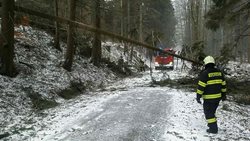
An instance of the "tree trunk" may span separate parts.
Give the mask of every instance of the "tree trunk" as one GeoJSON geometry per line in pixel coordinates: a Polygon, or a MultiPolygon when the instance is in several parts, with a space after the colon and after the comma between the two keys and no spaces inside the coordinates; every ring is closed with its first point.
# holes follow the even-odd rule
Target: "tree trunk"
{"type": "Polygon", "coordinates": [[[202,27],[203,23],[202,25],[202,1],[198,0],[196,3],[197,18],[197,30],[196,28],[197,32],[197,36],[198,34],[197,40],[199,41],[203,40],[202,27]]]}
{"type": "MultiPolygon", "coordinates": [[[[131,38],[132,33],[131,32],[131,24],[130,26],[131,22],[131,16],[130,18],[131,10],[131,1],[129,0],[127,0],[128,4],[127,10],[127,14],[128,18],[127,16],[127,23],[128,21],[127,26],[127,31],[128,29],[127,33],[127,37],[130,38],[131,38]]],[[[130,62],[132,62],[133,56],[133,52],[134,48],[132,45],[130,53],[130,62]]]]}
{"type": "MultiPolygon", "coordinates": [[[[205,45],[207,42],[207,30],[204,24],[203,27],[203,40],[205,45]]],[[[204,14],[208,13],[207,12],[208,6],[208,2],[209,1],[205,0],[204,10],[204,14]]],[[[203,24],[205,21],[205,19],[203,15],[203,24]]]]}
{"type": "MultiPolygon", "coordinates": [[[[72,66],[73,62],[74,55],[75,51],[74,40],[74,26],[70,23],[69,22],[68,28],[67,43],[67,47],[66,58],[64,63],[63,68],[69,71],[71,71],[72,66]]],[[[70,0],[70,17],[69,15],[70,20],[75,21],[75,17],[76,5],[76,0],[70,0]]]]}
{"type": "MultiPolygon", "coordinates": [[[[248,46],[248,63],[250,63],[250,37],[249,35],[248,46]]],[[[249,20],[250,22],[250,17],[249,20]]],[[[250,34],[250,33],[249,32],[249,34],[250,34]]]]}
{"type": "Polygon", "coordinates": [[[127,0],[127,37],[130,38],[130,0],[127,0]]]}
{"type": "Polygon", "coordinates": [[[185,10],[186,16],[185,14],[186,18],[185,31],[185,43],[189,46],[191,46],[192,42],[192,27],[191,20],[192,22],[191,17],[191,6],[190,2],[192,1],[189,0],[187,3],[186,8],[185,6],[185,10]]]}
{"type": "MultiPolygon", "coordinates": [[[[127,38],[130,38],[130,0],[127,0],[126,3],[127,7],[126,8],[127,15],[126,26],[126,32],[127,38]]],[[[128,45],[129,44],[125,43],[124,50],[124,55],[128,53],[129,49],[128,50],[128,45]]]]}
{"type": "MultiPolygon", "coordinates": [[[[59,38],[59,24],[56,20],[55,22],[55,32],[54,43],[54,47],[60,51],[62,51],[60,47],[59,38]]],[[[54,0],[55,4],[54,6],[56,6],[54,8],[55,12],[55,16],[58,17],[58,0],[54,0]]]]}
{"type": "MultiPolygon", "coordinates": [[[[250,63],[250,36],[248,36],[248,49],[247,53],[248,51],[247,58],[248,63],[250,63]]],[[[250,23],[250,17],[248,17],[248,23],[250,23]]],[[[250,29],[248,29],[248,35],[250,35],[250,29]]]]}
{"type": "MultiPolygon", "coordinates": [[[[143,8],[142,10],[143,6],[142,8],[143,4],[140,0],[139,7],[139,42],[143,42],[143,31],[142,33],[143,27],[143,8]]],[[[144,53],[143,47],[140,47],[140,52],[143,53],[144,53]]]]}
{"type": "Polygon", "coordinates": [[[2,36],[0,50],[0,59],[2,64],[0,72],[1,74],[6,75],[12,77],[16,76],[17,73],[15,68],[14,59],[14,20],[13,22],[14,16],[14,7],[15,3],[14,0],[2,0],[2,32],[2,36]]]}
{"type": "MultiPolygon", "coordinates": [[[[92,61],[95,66],[99,66],[100,64],[102,54],[101,45],[101,36],[97,31],[95,34],[92,50],[92,61]]],[[[96,9],[95,22],[95,27],[99,29],[101,28],[101,13],[100,9],[101,5],[101,0],[96,0],[95,11],[96,9]]]]}
{"type": "Polygon", "coordinates": [[[143,40],[143,35],[142,31],[143,27],[142,28],[143,24],[143,17],[142,4],[144,3],[140,2],[139,11],[140,16],[139,21],[139,41],[142,42],[143,40]]]}
{"type": "Polygon", "coordinates": [[[121,0],[120,7],[121,5],[121,12],[122,10],[121,15],[121,28],[120,26],[121,30],[120,28],[121,36],[123,36],[124,32],[124,17],[123,12],[124,14],[123,10],[124,12],[123,8],[124,10],[123,6],[124,8],[123,4],[123,0],[121,0]]]}
{"type": "Polygon", "coordinates": [[[198,41],[199,39],[198,40],[199,34],[199,30],[198,32],[199,28],[199,2],[197,2],[201,0],[191,0],[191,13],[192,29],[192,40],[193,38],[192,43],[192,45],[198,41]]]}
{"type": "Polygon", "coordinates": [[[130,62],[132,62],[133,56],[134,48],[135,47],[131,46],[130,58],[130,62]]]}

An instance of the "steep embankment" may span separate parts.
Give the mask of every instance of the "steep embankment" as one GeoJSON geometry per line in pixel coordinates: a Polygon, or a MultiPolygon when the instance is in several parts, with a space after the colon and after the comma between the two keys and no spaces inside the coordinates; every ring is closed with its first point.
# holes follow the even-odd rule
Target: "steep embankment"
{"type": "Polygon", "coordinates": [[[70,98],[75,94],[84,94],[89,89],[93,89],[97,87],[102,87],[106,84],[117,79],[117,76],[105,66],[98,68],[89,63],[89,60],[76,54],[73,66],[73,72],[66,72],[61,66],[64,60],[65,48],[65,44],[61,42],[62,53],[54,48],[53,47],[53,40],[52,36],[43,31],[38,30],[30,27],[19,27],[15,29],[17,33],[15,37],[15,64],[20,74],[15,78],[11,78],[0,75],[0,129],[0,139],[10,134],[14,134],[20,130],[27,130],[22,128],[22,123],[33,122],[32,115],[38,114],[35,111],[44,109],[55,106],[66,101],[64,100],[70,98]]]}

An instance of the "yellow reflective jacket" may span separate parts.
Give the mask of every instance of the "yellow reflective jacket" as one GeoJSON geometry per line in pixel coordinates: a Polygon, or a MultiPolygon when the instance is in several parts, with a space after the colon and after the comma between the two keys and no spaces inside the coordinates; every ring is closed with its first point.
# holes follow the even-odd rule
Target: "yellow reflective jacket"
{"type": "Polygon", "coordinates": [[[226,82],[224,76],[222,72],[216,68],[208,68],[201,72],[198,83],[198,87],[196,92],[197,94],[197,98],[201,98],[201,96],[204,100],[211,101],[219,101],[221,98],[226,96],[226,90],[227,92],[226,86],[226,82]]]}

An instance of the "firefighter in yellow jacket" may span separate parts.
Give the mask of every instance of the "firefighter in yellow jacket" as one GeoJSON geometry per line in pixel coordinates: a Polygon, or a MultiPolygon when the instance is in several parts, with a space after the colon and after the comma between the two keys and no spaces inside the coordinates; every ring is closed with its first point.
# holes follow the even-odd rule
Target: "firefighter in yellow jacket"
{"type": "Polygon", "coordinates": [[[203,106],[205,117],[207,121],[209,129],[207,129],[207,132],[216,134],[218,132],[217,119],[215,115],[218,106],[221,99],[222,101],[226,100],[226,82],[223,73],[215,67],[215,61],[213,57],[211,56],[206,56],[204,60],[205,68],[201,73],[199,79],[198,84],[196,101],[201,104],[200,98],[202,97],[204,102],[203,101],[203,106]]]}

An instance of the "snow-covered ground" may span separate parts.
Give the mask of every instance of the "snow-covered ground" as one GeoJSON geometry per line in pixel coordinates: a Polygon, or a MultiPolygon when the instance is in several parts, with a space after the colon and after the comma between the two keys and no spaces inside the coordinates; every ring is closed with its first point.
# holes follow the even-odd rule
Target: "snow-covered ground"
{"type": "MultiPolygon", "coordinates": [[[[59,96],[58,93],[70,87],[72,83],[81,83],[88,89],[82,93],[84,95],[88,95],[88,91],[97,88],[101,88],[110,83],[115,81],[120,78],[113,72],[105,66],[98,68],[90,63],[89,62],[88,58],[81,57],[76,55],[73,65],[73,72],[68,72],[62,68],[65,53],[66,45],[65,43],[61,42],[62,53],[53,47],[53,37],[44,31],[38,30],[31,27],[21,26],[15,28],[15,51],[16,55],[14,60],[19,73],[17,77],[11,78],[0,75],[0,139],[6,136],[18,135],[19,132],[32,130],[35,127],[29,124],[37,122],[35,117],[44,118],[44,111],[37,112],[34,108],[30,96],[36,96],[42,99],[51,101],[53,103],[63,104],[69,102],[68,101],[59,96]]],[[[112,53],[112,55],[104,49],[103,55],[110,58],[110,60],[116,62],[122,53],[122,45],[109,42],[103,43],[104,48],[109,47],[112,53]]]]}
{"type": "MultiPolygon", "coordinates": [[[[166,95],[171,96],[171,100],[170,105],[172,108],[165,107],[167,115],[165,125],[163,126],[165,131],[160,140],[185,141],[191,141],[195,140],[199,141],[222,140],[235,140],[246,141],[250,140],[250,106],[240,105],[231,101],[226,101],[221,103],[217,111],[219,129],[219,133],[216,135],[206,133],[206,121],[203,112],[202,105],[195,102],[195,93],[187,90],[178,90],[173,88],[163,87],[151,87],[152,91],[159,90],[165,91],[166,95]]],[[[103,109],[108,102],[121,96],[125,97],[124,92],[132,90],[136,95],[136,91],[141,91],[144,86],[146,90],[148,86],[150,88],[151,78],[148,71],[140,76],[133,78],[127,78],[112,84],[104,89],[99,89],[95,92],[92,92],[87,95],[83,95],[77,98],[66,102],[60,106],[43,112],[44,116],[33,117],[37,122],[35,123],[23,125],[27,130],[12,136],[9,140],[30,140],[34,141],[45,140],[67,140],[66,137],[85,129],[85,125],[81,120],[89,117],[92,113],[99,112],[104,110],[112,114],[112,111],[107,111],[110,109],[103,109]]],[[[179,71],[178,71],[169,71],[168,74],[172,80],[183,75],[187,74],[179,71]]],[[[154,72],[153,71],[154,79],[159,80],[163,79],[163,73],[158,71],[154,72]]],[[[80,134],[84,135],[89,136],[89,132],[80,134]]],[[[98,120],[102,115],[96,115],[98,120]]],[[[88,124],[93,121],[91,120],[85,124],[88,124]]],[[[142,99],[140,96],[136,99],[142,99]]],[[[112,108],[112,105],[108,106],[112,108]]],[[[97,119],[93,119],[94,122],[97,119]]]]}
{"type": "MultiPolygon", "coordinates": [[[[141,95],[137,98],[138,92],[143,93],[144,88],[150,93],[155,93],[163,97],[165,92],[167,96],[172,98],[165,107],[158,107],[165,110],[166,118],[160,127],[164,130],[158,139],[162,141],[177,140],[183,141],[224,140],[237,140],[246,141],[250,140],[250,106],[240,105],[232,101],[226,101],[221,103],[217,111],[219,129],[219,133],[216,135],[206,133],[206,123],[201,105],[195,102],[195,91],[165,87],[160,87],[155,85],[151,85],[152,79],[149,72],[142,73],[136,77],[131,77],[115,82],[116,76],[106,68],[99,69],[88,63],[88,60],[79,57],[74,64],[74,70],[69,73],[60,67],[63,60],[63,54],[55,50],[50,44],[52,38],[44,32],[34,30],[28,27],[25,33],[18,37],[16,45],[17,51],[17,60],[29,64],[36,69],[32,69],[25,65],[19,64],[20,74],[15,78],[9,78],[0,75],[0,114],[0,136],[10,134],[5,140],[15,141],[28,140],[32,141],[49,140],[63,140],[68,136],[83,130],[86,128],[81,120],[86,119],[93,113],[97,113],[96,118],[100,120],[101,116],[97,114],[103,110],[103,106],[107,107],[107,113],[112,114],[108,107],[114,107],[110,101],[118,100],[122,102],[132,102],[117,98],[123,98],[128,92],[135,93],[134,98],[140,102],[149,97],[141,95]],[[93,92],[86,92],[74,99],[69,100],[65,100],[54,94],[54,92],[68,87],[71,81],[80,79],[83,82],[91,81],[96,86],[101,86],[93,92]],[[61,104],[59,106],[38,112],[33,111],[30,100],[25,92],[27,88],[32,90],[32,92],[37,93],[45,98],[52,99],[61,104]],[[101,87],[102,83],[105,83],[105,87],[101,87]],[[23,47],[24,43],[27,46],[23,47]],[[111,104],[107,106],[104,105],[111,104]]],[[[158,71],[153,71],[152,78],[157,81],[168,78],[175,79],[186,77],[189,73],[178,70],[164,72],[158,71]]],[[[239,77],[243,75],[235,72],[244,72],[244,79],[249,79],[249,64],[241,65],[232,61],[231,77],[239,77]]],[[[128,104],[130,108],[137,105],[135,101],[134,105],[128,104]]],[[[119,50],[114,54],[120,55],[119,50]]],[[[89,131],[80,135],[89,134],[89,131]]],[[[150,127],[154,128],[154,123],[150,127]]],[[[155,139],[145,139],[149,141],[155,139]]],[[[17,31],[22,29],[16,29],[17,31]]]]}
{"type": "Polygon", "coordinates": [[[248,63],[243,63],[232,61],[230,61],[227,67],[227,73],[229,74],[228,76],[229,78],[233,78],[240,81],[249,81],[250,79],[250,64],[248,63]]]}
{"type": "Polygon", "coordinates": [[[105,67],[98,68],[94,66],[85,58],[76,56],[73,65],[73,72],[68,72],[61,67],[64,60],[65,47],[65,43],[60,43],[64,51],[61,52],[53,48],[53,40],[52,36],[43,31],[38,30],[30,27],[19,27],[15,29],[16,33],[15,42],[15,63],[19,72],[18,76],[14,78],[10,78],[5,76],[0,75],[0,138],[9,134],[17,134],[21,130],[29,130],[29,127],[22,127],[27,122],[35,122],[32,118],[37,114],[32,107],[32,103],[28,95],[36,95],[44,99],[50,100],[60,104],[66,101],[56,94],[69,87],[72,82],[81,82],[89,89],[96,87],[101,87],[117,79],[117,76],[111,71],[105,67]]]}
{"type": "MultiPolygon", "coordinates": [[[[101,89],[87,95],[83,95],[76,99],[73,99],[56,108],[48,110],[44,112],[45,116],[36,117],[37,122],[29,126],[31,129],[15,135],[11,137],[15,140],[21,137],[24,140],[69,140],[73,139],[72,136],[79,139],[78,133],[86,128],[85,124],[91,124],[89,123],[100,119],[103,115],[112,114],[112,112],[109,108],[103,109],[108,102],[116,99],[117,102],[119,97],[125,97],[126,91],[132,91],[135,95],[143,89],[147,92],[146,89],[150,88],[152,92],[162,91],[172,98],[169,104],[170,108],[165,106],[166,116],[163,127],[165,131],[159,140],[164,141],[191,141],[195,140],[200,141],[205,141],[216,140],[214,141],[227,140],[233,141],[235,140],[246,141],[250,140],[250,106],[240,105],[234,102],[230,101],[221,102],[221,103],[217,111],[218,124],[219,128],[219,133],[215,135],[206,133],[207,128],[202,106],[195,101],[195,93],[187,90],[182,90],[166,87],[150,87],[151,79],[148,71],[141,76],[134,78],[127,78],[112,84],[103,91],[101,89]],[[105,111],[106,113],[101,115],[97,114],[93,119],[85,123],[83,119],[90,118],[92,113],[103,113],[100,111],[105,111]],[[68,135],[72,138],[67,139],[68,135]]],[[[170,71],[168,73],[172,80],[185,74],[185,73],[178,71],[170,71]]],[[[155,79],[159,80],[162,79],[162,72],[156,71],[154,74],[155,79]]],[[[82,139],[85,135],[90,137],[92,131],[90,132],[81,133],[82,139]]],[[[145,98],[140,96],[136,99],[142,100],[145,98]]],[[[126,101],[131,107],[130,101],[126,101]]],[[[108,107],[113,107],[110,103],[108,107]]],[[[112,128],[108,130],[112,133],[112,128]]],[[[152,128],[156,125],[152,124],[152,128]]],[[[122,103],[125,100],[120,100],[122,103]]]]}
{"type": "Polygon", "coordinates": [[[169,120],[169,123],[164,136],[165,136],[166,141],[174,141],[178,140],[185,141],[191,141],[195,140],[200,141],[207,141],[214,140],[218,141],[223,140],[227,141],[227,140],[231,141],[238,140],[242,141],[246,141],[250,140],[250,106],[240,105],[230,101],[221,102],[219,107],[217,111],[217,117],[219,129],[218,134],[215,135],[206,133],[206,129],[207,129],[205,117],[203,111],[202,105],[196,103],[194,92],[190,92],[186,91],[176,90],[176,93],[172,93],[175,95],[173,99],[173,104],[174,106],[171,117],[169,120]]]}

